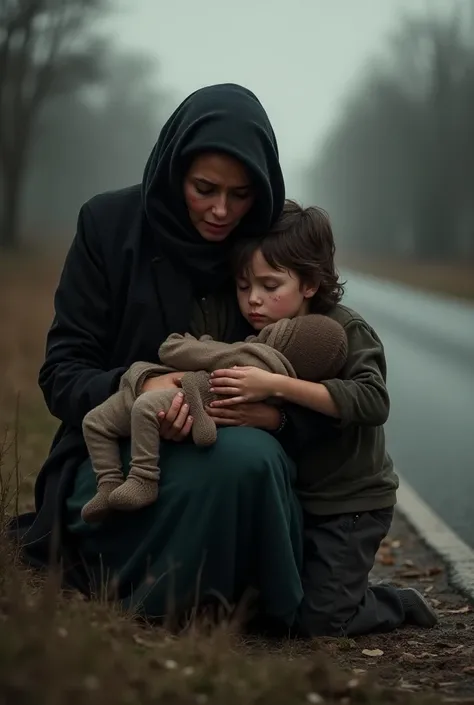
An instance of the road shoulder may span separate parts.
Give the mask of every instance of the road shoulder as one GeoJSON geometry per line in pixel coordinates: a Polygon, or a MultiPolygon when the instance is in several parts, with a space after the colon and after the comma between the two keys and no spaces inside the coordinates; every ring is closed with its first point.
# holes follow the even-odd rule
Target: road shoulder
{"type": "Polygon", "coordinates": [[[474,702],[474,618],[472,585],[473,565],[470,561],[472,552],[424,503],[403,480],[399,495],[399,502],[390,534],[380,547],[371,578],[375,580],[386,580],[400,587],[415,586],[431,603],[439,614],[439,624],[433,629],[428,630],[406,627],[389,634],[373,635],[343,642],[337,640],[328,645],[342,667],[352,669],[354,676],[375,678],[380,684],[409,693],[438,693],[451,702],[474,702]]]}

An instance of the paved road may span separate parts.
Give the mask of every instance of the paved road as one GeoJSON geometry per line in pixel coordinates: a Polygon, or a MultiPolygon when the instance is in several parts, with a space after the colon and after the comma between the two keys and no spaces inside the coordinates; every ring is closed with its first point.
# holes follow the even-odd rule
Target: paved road
{"type": "Polygon", "coordinates": [[[467,543],[474,547],[474,306],[419,293],[404,287],[381,282],[374,278],[357,275],[346,271],[347,289],[346,303],[360,312],[374,327],[384,341],[388,363],[388,382],[392,405],[387,431],[389,450],[402,474],[422,496],[467,543]]]}

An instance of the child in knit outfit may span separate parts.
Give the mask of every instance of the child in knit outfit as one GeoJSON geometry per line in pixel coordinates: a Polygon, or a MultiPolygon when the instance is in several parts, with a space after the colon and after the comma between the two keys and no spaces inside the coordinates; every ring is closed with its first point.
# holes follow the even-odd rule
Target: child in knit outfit
{"type": "MultiPolygon", "coordinates": [[[[143,390],[144,382],[151,377],[174,371],[185,371],[181,385],[194,420],[191,438],[198,445],[205,446],[214,443],[217,435],[215,422],[206,412],[206,407],[221,398],[210,387],[211,373],[227,367],[257,368],[267,373],[313,381],[335,377],[345,363],[347,352],[346,336],[340,324],[320,314],[309,315],[308,302],[317,290],[317,285],[309,285],[290,275],[294,292],[291,306],[285,307],[278,318],[266,321],[251,314],[248,320],[258,333],[241,342],[231,344],[215,341],[207,334],[198,339],[191,335],[171,334],[157,352],[161,363],[137,362],[122,376],[118,392],[84,416],[83,433],[98,483],[97,494],[82,508],[82,517],[87,522],[101,521],[111,508],[131,512],[157,500],[159,476],[159,412],[168,410],[176,393],[176,389],[143,390]],[[129,435],[132,443],[132,456],[130,472],[124,482],[117,439],[129,435]]],[[[272,275],[278,279],[280,275],[276,269],[272,275]]]]}

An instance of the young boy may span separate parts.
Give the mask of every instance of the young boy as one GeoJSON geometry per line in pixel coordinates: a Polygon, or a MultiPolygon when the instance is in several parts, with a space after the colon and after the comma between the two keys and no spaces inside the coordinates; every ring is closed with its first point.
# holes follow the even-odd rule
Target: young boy
{"type": "Polygon", "coordinates": [[[386,363],[383,345],[372,327],[358,313],[340,304],[344,292],[334,265],[335,244],[327,213],[317,208],[304,209],[293,202],[287,202],[283,215],[271,233],[239,246],[235,262],[239,306],[245,318],[258,330],[279,319],[309,313],[321,313],[343,325],[348,341],[348,358],[338,377],[316,383],[282,376],[251,367],[215,371],[212,377],[212,391],[232,396],[212,403],[217,408],[275,397],[307,407],[334,419],[334,434],[324,440],[295,451],[299,472],[299,496],[303,506],[305,523],[305,562],[302,576],[305,595],[301,608],[299,630],[303,636],[340,635],[354,636],[375,631],[388,631],[406,622],[429,628],[437,623],[436,614],[420,593],[412,588],[398,589],[385,584],[368,587],[368,577],[381,542],[388,532],[392,521],[398,483],[392,460],[386,451],[384,428],[389,412],[389,397],[386,386],[386,363]]]}

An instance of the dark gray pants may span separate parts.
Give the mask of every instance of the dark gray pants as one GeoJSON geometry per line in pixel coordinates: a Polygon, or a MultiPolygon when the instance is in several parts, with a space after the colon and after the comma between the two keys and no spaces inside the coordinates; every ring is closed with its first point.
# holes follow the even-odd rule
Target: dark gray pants
{"type": "Polygon", "coordinates": [[[356,636],[374,632],[391,631],[403,623],[405,614],[397,589],[388,585],[369,586],[368,577],[373,566],[376,553],[382,540],[388,533],[393,516],[393,508],[376,511],[329,516],[312,516],[305,513],[303,585],[305,594],[300,610],[298,632],[303,636],[356,636]]]}

